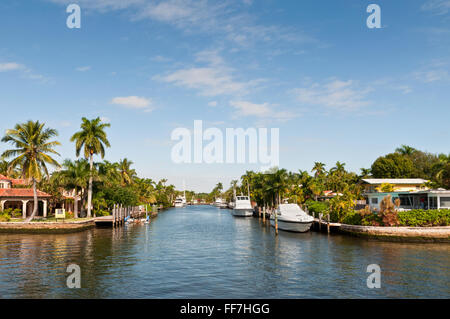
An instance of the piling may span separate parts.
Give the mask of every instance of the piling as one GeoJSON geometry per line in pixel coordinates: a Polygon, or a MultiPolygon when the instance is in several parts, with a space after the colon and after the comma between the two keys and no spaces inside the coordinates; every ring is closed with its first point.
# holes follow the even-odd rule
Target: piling
{"type": "Polygon", "coordinates": [[[330,234],[330,214],[327,214],[327,233],[330,234]]]}

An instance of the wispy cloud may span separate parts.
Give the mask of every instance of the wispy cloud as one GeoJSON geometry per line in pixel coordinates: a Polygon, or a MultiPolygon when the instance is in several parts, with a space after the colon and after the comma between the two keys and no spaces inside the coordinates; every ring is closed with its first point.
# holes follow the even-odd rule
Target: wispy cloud
{"type": "Polygon", "coordinates": [[[25,69],[25,66],[21,64],[13,62],[8,62],[6,63],[0,63],[0,72],[5,72],[19,70],[25,69]]]}
{"type": "Polygon", "coordinates": [[[119,105],[126,108],[144,110],[142,111],[149,112],[153,110],[152,101],[153,100],[143,97],[133,96],[129,96],[127,97],[116,97],[111,100],[111,104],[119,105]]]}
{"type": "Polygon", "coordinates": [[[157,76],[153,79],[173,84],[190,89],[198,90],[200,95],[208,96],[229,95],[245,95],[250,89],[255,87],[264,80],[262,79],[256,79],[248,81],[237,80],[235,74],[235,70],[227,66],[222,58],[219,56],[217,51],[203,51],[197,54],[196,61],[205,64],[205,66],[183,68],[163,76],[157,76]]]}
{"type": "Polygon", "coordinates": [[[332,79],[323,84],[315,83],[307,87],[297,88],[292,91],[294,93],[298,101],[308,106],[321,106],[332,110],[341,111],[349,111],[356,110],[371,104],[366,95],[374,89],[367,87],[361,87],[354,81],[350,80],[344,81],[337,79],[332,79]]]}
{"type": "MultiPolygon", "coordinates": [[[[252,2],[251,0],[235,1],[181,0],[100,0],[96,1],[88,0],[78,0],[78,4],[83,8],[102,12],[114,10],[127,10],[132,20],[150,19],[162,23],[168,24],[185,32],[193,32],[212,33],[216,35],[221,35],[226,39],[242,46],[247,46],[255,42],[291,42],[317,42],[315,38],[305,33],[301,30],[287,28],[277,25],[257,23],[256,17],[251,14],[248,9],[252,2]]],[[[46,0],[59,4],[68,4],[74,2],[71,0],[46,0]]]]}
{"type": "Polygon", "coordinates": [[[297,117],[298,115],[294,113],[288,111],[276,110],[277,106],[266,103],[258,104],[247,101],[230,101],[230,105],[236,110],[235,115],[240,117],[245,116],[249,116],[258,118],[269,119],[275,120],[284,121],[297,117]]]}
{"type": "Polygon", "coordinates": [[[91,70],[91,66],[80,66],[82,67],[78,67],[77,66],[76,71],[81,72],[86,72],[91,70]]]}
{"type": "Polygon", "coordinates": [[[428,1],[421,6],[422,10],[431,12],[438,15],[445,15],[449,13],[450,11],[450,0],[430,0],[428,1]]]}
{"type": "Polygon", "coordinates": [[[413,73],[414,77],[418,80],[425,83],[431,83],[439,81],[446,81],[450,80],[450,64],[448,61],[440,60],[435,60],[428,64],[420,70],[413,73]]]}
{"type": "Polygon", "coordinates": [[[23,78],[33,80],[38,80],[43,82],[47,82],[47,78],[44,76],[40,74],[35,73],[32,69],[23,64],[15,62],[7,62],[3,63],[0,63],[0,73],[7,72],[19,72],[18,74],[23,78]]]}

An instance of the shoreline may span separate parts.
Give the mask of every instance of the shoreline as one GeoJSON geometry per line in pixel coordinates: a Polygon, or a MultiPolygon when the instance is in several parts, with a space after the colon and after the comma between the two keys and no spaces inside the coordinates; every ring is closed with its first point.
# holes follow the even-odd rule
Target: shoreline
{"type": "Polygon", "coordinates": [[[0,222],[0,233],[13,233],[18,234],[22,233],[27,234],[62,234],[80,232],[90,229],[95,227],[95,220],[96,219],[92,218],[88,220],[67,222],[0,222]]]}
{"type": "MultiPolygon", "coordinates": [[[[401,226],[401,227],[369,226],[353,225],[337,223],[330,223],[330,228],[331,232],[339,233],[365,239],[371,239],[383,241],[397,242],[434,243],[450,243],[450,226],[417,227],[401,226]]],[[[327,232],[327,223],[322,220],[320,228],[322,232],[327,232]]],[[[316,218],[312,230],[319,231],[319,222],[316,218]]]]}

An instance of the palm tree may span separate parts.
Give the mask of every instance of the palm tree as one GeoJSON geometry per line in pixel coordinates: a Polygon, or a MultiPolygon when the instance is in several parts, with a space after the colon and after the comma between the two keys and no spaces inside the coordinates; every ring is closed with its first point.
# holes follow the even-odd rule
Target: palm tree
{"type": "Polygon", "coordinates": [[[366,178],[370,176],[371,176],[371,169],[369,168],[361,168],[360,171],[361,169],[361,173],[359,177],[362,179],[362,178],[366,178]]]}
{"type": "Polygon", "coordinates": [[[132,184],[133,180],[136,176],[136,171],[133,169],[131,169],[131,165],[134,163],[125,158],[118,163],[118,168],[122,179],[122,183],[123,185],[127,185],[132,184]]]}
{"type": "Polygon", "coordinates": [[[104,158],[105,152],[105,147],[111,147],[104,130],[106,127],[110,127],[110,123],[102,123],[100,118],[89,120],[83,117],[80,131],[76,133],[71,137],[71,141],[76,143],[76,155],[79,156],[82,148],[84,147],[84,155],[86,159],[89,159],[90,167],[90,173],[88,193],[88,205],[87,218],[91,217],[93,173],[93,154],[100,154],[102,159],[104,158]]]}
{"type": "Polygon", "coordinates": [[[418,150],[410,146],[404,145],[400,145],[402,146],[398,148],[394,151],[403,155],[411,155],[418,150]]]}
{"type": "Polygon", "coordinates": [[[97,163],[99,179],[107,186],[111,186],[116,185],[121,183],[122,176],[121,175],[119,171],[119,164],[117,163],[112,163],[106,160],[101,163],[97,163]]]}
{"type": "Polygon", "coordinates": [[[44,175],[48,178],[48,173],[47,164],[57,167],[60,167],[59,163],[49,155],[49,153],[59,155],[53,148],[61,143],[57,141],[49,141],[58,134],[56,130],[49,128],[44,128],[45,123],[29,121],[21,124],[16,124],[15,128],[7,130],[5,135],[2,139],[3,142],[12,144],[15,148],[10,150],[6,150],[2,155],[3,158],[8,158],[15,157],[9,162],[8,169],[9,173],[17,167],[21,167],[21,177],[32,181],[33,185],[33,192],[34,206],[32,214],[26,221],[31,221],[37,213],[38,207],[37,189],[36,184],[38,180],[41,180],[44,175]]]}
{"type": "Polygon", "coordinates": [[[316,177],[320,176],[325,173],[325,164],[320,162],[315,162],[313,167],[312,172],[315,172],[315,177],[318,178],[316,177]]]}
{"type": "Polygon", "coordinates": [[[64,170],[56,173],[56,177],[60,179],[66,190],[74,190],[74,218],[78,218],[78,202],[77,198],[80,189],[83,194],[87,184],[90,176],[90,171],[89,164],[86,159],[82,159],[73,162],[70,160],[65,160],[63,164],[64,170]]]}

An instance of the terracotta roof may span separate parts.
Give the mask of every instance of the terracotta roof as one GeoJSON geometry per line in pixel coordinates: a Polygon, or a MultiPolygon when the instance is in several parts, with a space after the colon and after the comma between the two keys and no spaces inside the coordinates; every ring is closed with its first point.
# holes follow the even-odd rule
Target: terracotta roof
{"type": "MultiPolygon", "coordinates": [[[[0,197],[33,197],[33,189],[23,188],[11,188],[7,189],[0,189],[0,197]]],[[[37,190],[37,193],[38,197],[50,197],[52,196],[41,191],[37,190]]]]}
{"type": "Polygon", "coordinates": [[[27,185],[29,184],[26,179],[11,179],[13,185],[27,185]]]}
{"type": "Polygon", "coordinates": [[[1,174],[0,175],[0,180],[9,180],[10,182],[11,179],[1,174]]]}

